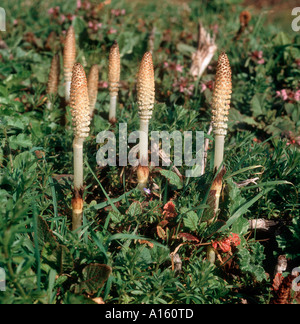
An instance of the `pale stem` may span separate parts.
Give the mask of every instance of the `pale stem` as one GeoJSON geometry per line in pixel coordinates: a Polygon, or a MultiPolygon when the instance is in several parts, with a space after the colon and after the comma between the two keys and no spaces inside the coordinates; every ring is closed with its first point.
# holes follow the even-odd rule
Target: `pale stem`
{"type": "Polygon", "coordinates": [[[207,260],[212,264],[214,264],[216,260],[216,254],[213,247],[212,246],[208,246],[207,249],[207,260]]]}
{"type": "Polygon", "coordinates": [[[149,146],[148,140],[149,126],[149,122],[150,121],[141,119],[140,122],[140,165],[144,166],[148,166],[148,144],[149,146]]]}
{"type": "Polygon", "coordinates": [[[215,135],[215,147],[214,164],[214,168],[215,172],[218,170],[221,165],[223,161],[224,155],[224,150],[225,136],[223,135],[215,135]]]}
{"type": "Polygon", "coordinates": [[[71,81],[66,81],[65,86],[65,99],[68,104],[70,101],[70,95],[71,85],[71,81]]]}
{"type": "Polygon", "coordinates": [[[48,99],[46,107],[47,105],[47,109],[51,110],[53,106],[53,105],[55,102],[56,98],[56,94],[52,93],[48,94],[48,99]]]}
{"type": "MultiPolygon", "coordinates": [[[[215,197],[215,204],[214,208],[215,207],[214,211],[215,215],[217,215],[219,208],[220,194],[216,194],[215,197]]],[[[216,219],[214,218],[210,221],[212,222],[216,219]]]]}
{"type": "Polygon", "coordinates": [[[140,191],[144,193],[144,188],[147,188],[147,186],[149,175],[149,168],[148,166],[144,166],[146,167],[140,165],[138,168],[137,172],[138,178],[138,187],[140,191]]]}
{"type": "Polygon", "coordinates": [[[147,188],[147,182],[142,182],[144,183],[138,183],[138,184],[137,188],[143,193],[144,193],[144,189],[147,188]]]}
{"type": "Polygon", "coordinates": [[[73,143],[74,159],[74,180],[75,200],[78,202],[72,206],[72,230],[74,231],[78,229],[78,228],[82,226],[83,210],[83,206],[82,197],[78,197],[78,193],[80,192],[83,187],[83,147],[84,139],[82,138],[75,138],[73,143]],[[80,201],[81,201],[81,203],[77,203],[80,201]]]}
{"type": "Polygon", "coordinates": [[[74,186],[75,190],[80,190],[83,186],[83,145],[84,139],[82,138],[75,138],[73,143],[74,159],[74,186]]]}
{"type": "Polygon", "coordinates": [[[116,119],[116,112],[117,100],[117,96],[110,96],[110,104],[109,117],[109,121],[114,122],[116,119]]]}
{"type": "MultiPolygon", "coordinates": [[[[223,135],[215,135],[215,146],[214,165],[214,171],[217,172],[221,165],[223,161],[224,157],[224,150],[225,136],[223,135]]],[[[216,192],[215,199],[214,213],[216,216],[219,209],[219,204],[220,194],[217,194],[216,192]]],[[[213,222],[214,218],[210,221],[213,222]]]]}
{"type": "Polygon", "coordinates": [[[75,210],[77,209],[73,209],[72,212],[72,231],[75,231],[82,226],[83,212],[83,210],[81,209],[75,210]]]}

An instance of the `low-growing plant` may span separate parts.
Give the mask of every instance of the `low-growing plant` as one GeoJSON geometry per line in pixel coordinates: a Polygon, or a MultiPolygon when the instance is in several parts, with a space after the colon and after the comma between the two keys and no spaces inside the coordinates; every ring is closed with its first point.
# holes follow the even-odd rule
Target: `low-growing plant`
{"type": "Polygon", "coordinates": [[[74,140],[73,144],[74,156],[74,197],[72,201],[73,216],[72,217],[72,226],[73,230],[77,230],[82,225],[83,209],[83,190],[84,186],[83,163],[83,147],[84,141],[89,135],[90,127],[89,129],[90,121],[90,103],[88,93],[87,79],[83,67],[79,62],[74,65],[72,76],[70,104],[72,108],[72,113],[74,129],[74,140]]]}
{"type": "MultiPolygon", "coordinates": [[[[287,291],[272,285],[274,266],[278,255],[287,255],[288,271],[299,265],[298,243],[299,239],[299,84],[299,36],[284,34],[278,26],[266,21],[263,13],[257,14],[254,8],[248,9],[252,20],[243,21],[245,7],[239,1],[192,1],[176,5],[168,1],[147,3],[107,1],[100,3],[82,1],[60,3],[39,1],[28,10],[28,4],[3,0],[3,6],[11,19],[0,40],[0,203],[0,266],[6,273],[6,292],[0,291],[0,304],[159,303],[181,304],[222,303],[268,303],[287,291]],[[201,176],[196,178],[185,177],[186,166],[173,166],[175,147],[165,154],[159,144],[160,159],[171,162],[170,167],[149,164],[149,120],[153,130],[171,132],[204,131],[206,165],[201,176]],[[144,173],[128,166],[97,166],[97,133],[110,129],[119,138],[119,127],[109,124],[108,109],[118,103],[116,117],[119,123],[127,123],[128,133],[139,129],[146,132],[140,142],[140,165],[144,165],[144,173]],[[215,46],[227,53],[220,56],[227,73],[222,76],[217,56],[213,57],[200,79],[195,80],[190,74],[191,60],[197,50],[199,17],[208,34],[214,35],[215,46]],[[249,225],[261,218],[276,224],[275,229],[261,231],[249,225]],[[64,80],[60,83],[51,66],[55,65],[63,52],[64,80]],[[107,53],[116,50],[116,77],[111,78],[107,53]],[[91,83],[87,83],[84,69],[89,69],[91,83]],[[136,79],[136,65],[144,55],[143,59],[136,79]],[[122,80],[118,73],[122,57],[122,80]],[[211,135],[211,120],[217,133],[211,135]],[[49,75],[54,83],[50,90],[49,75]],[[214,79],[221,74],[221,83],[214,79]],[[215,192],[218,198],[218,208],[215,199],[215,192]]],[[[282,284],[290,283],[291,275],[283,274],[282,284]]],[[[116,149],[116,162],[120,156],[120,142],[116,149]]],[[[132,149],[126,143],[121,149],[132,149]]]]}
{"type": "Polygon", "coordinates": [[[137,87],[138,105],[139,109],[140,125],[139,164],[137,172],[139,188],[143,190],[147,185],[149,174],[149,159],[148,155],[149,145],[149,121],[151,120],[154,106],[155,94],[154,68],[153,65],[152,56],[150,52],[147,52],[143,57],[142,61],[139,68],[137,87]]]}
{"type": "Polygon", "coordinates": [[[109,69],[108,74],[109,80],[110,102],[109,117],[109,121],[113,124],[115,124],[117,120],[116,115],[117,103],[118,93],[119,91],[120,73],[121,68],[120,63],[120,58],[119,47],[117,42],[115,42],[111,48],[110,50],[109,59],[109,69]]]}
{"type": "Polygon", "coordinates": [[[88,81],[88,93],[89,97],[90,113],[91,118],[93,118],[95,111],[95,107],[97,100],[98,93],[99,73],[99,69],[97,65],[96,64],[92,66],[89,73],[87,83],[88,81]]]}
{"type": "Polygon", "coordinates": [[[70,27],[67,32],[65,40],[64,49],[64,66],[65,88],[65,99],[68,104],[70,101],[70,94],[72,75],[73,67],[76,61],[76,48],[75,31],[73,26],[70,26],[70,27]]]}
{"type": "Polygon", "coordinates": [[[47,105],[49,109],[50,109],[54,100],[54,99],[57,95],[60,78],[60,59],[58,54],[56,54],[55,56],[54,54],[51,64],[51,66],[48,80],[47,91],[48,96],[49,96],[47,105]]]}

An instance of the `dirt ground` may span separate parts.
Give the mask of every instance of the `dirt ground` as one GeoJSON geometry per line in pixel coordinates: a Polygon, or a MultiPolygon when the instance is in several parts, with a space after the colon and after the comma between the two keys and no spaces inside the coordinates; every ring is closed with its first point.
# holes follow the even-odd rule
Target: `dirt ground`
{"type": "Polygon", "coordinates": [[[263,8],[269,8],[274,10],[285,9],[293,8],[299,6],[300,6],[299,0],[253,0],[245,0],[244,4],[247,6],[251,6],[262,9],[263,8]]]}
{"type": "Polygon", "coordinates": [[[293,33],[291,27],[291,23],[293,19],[291,15],[292,9],[300,6],[299,0],[256,0],[258,1],[250,0],[245,0],[244,5],[246,9],[250,10],[251,13],[255,13],[259,14],[263,11],[267,16],[267,23],[274,24],[282,26],[282,30],[288,33],[293,33]]]}

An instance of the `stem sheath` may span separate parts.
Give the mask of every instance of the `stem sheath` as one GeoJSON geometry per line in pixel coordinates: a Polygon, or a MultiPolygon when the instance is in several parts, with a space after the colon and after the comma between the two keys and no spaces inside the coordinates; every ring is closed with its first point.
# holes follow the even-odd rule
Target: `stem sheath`
{"type": "Polygon", "coordinates": [[[117,96],[110,96],[110,104],[109,117],[109,121],[114,124],[116,121],[116,112],[117,100],[117,96]]]}
{"type": "Polygon", "coordinates": [[[83,185],[83,145],[84,139],[82,138],[75,138],[73,143],[74,159],[74,189],[78,191],[82,189],[83,185]]]}
{"type": "Polygon", "coordinates": [[[83,200],[80,194],[80,192],[75,190],[75,192],[74,197],[72,201],[72,231],[75,231],[82,226],[83,212],[83,200]]]}
{"type": "Polygon", "coordinates": [[[223,135],[215,135],[215,147],[214,164],[214,168],[215,172],[218,170],[222,163],[224,158],[224,150],[225,136],[223,135]]]}
{"type": "Polygon", "coordinates": [[[65,86],[65,99],[68,104],[70,101],[70,93],[71,85],[71,81],[66,81],[65,86]]]}
{"type": "Polygon", "coordinates": [[[140,165],[143,166],[147,166],[148,168],[148,153],[149,141],[148,137],[149,131],[149,120],[140,119],[140,165]]]}

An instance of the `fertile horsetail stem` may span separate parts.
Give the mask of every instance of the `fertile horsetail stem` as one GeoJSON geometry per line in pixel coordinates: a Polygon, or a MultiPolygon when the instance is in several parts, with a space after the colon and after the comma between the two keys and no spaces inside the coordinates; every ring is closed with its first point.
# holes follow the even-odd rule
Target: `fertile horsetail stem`
{"type": "Polygon", "coordinates": [[[97,99],[98,91],[99,73],[99,69],[97,65],[93,65],[91,68],[88,78],[88,93],[89,97],[90,113],[91,118],[92,118],[94,114],[95,106],[97,99]]]}
{"type": "MultiPolygon", "coordinates": [[[[208,224],[216,220],[219,208],[219,203],[222,187],[223,177],[226,171],[224,167],[220,169],[223,162],[225,137],[227,133],[228,124],[228,117],[230,106],[230,102],[232,90],[232,74],[230,64],[226,53],[222,52],[219,57],[218,60],[216,75],[215,80],[215,85],[212,98],[212,124],[215,137],[214,166],[214,171],[218,172],[212,185],[207,202],[210,207],[207,211],[209,220],[208,219],[208,224]]],[[[208,248],[207,253],[208,260],[213,264],[215,260],[215,252],[213,248],[208,248]]]]}
{"type": "Polygon", "coordinates": [[[47,89],[48,100],[47,105],[48,109],[50,109],[54,98],[56,95],[58,91],[59,80],[60,76],[60,63],[59,56],[57,53],[55,56],[54,54],[51,64],[51,66],[48,80],[47,89]]]}
{"type": "Polygon", "coordinates": [[[64,66],[65,88],[65,99],[68,104],[70,100],[70,91],[72,76],[73,65],[75,64],[76,56],[76,47],[75,32],[73,26],[69,26],[71,27],[68,29],[65,41],[64,48],[64,66]]]}
{"type": "Polygon", "coordinates": [[[231,78],[232,74],[230,64],[226,53],[222,52],[219,57],[218,62],[215,81],[215,87],[213,92],[212,101],[212,116],[213,130],[215,137],[215,145],[214,168],[216,172],[218,170],[223,161],[224,155],[224,142],[227,131],[228,125],[227,125],[230,106],[230,102],[232,90],[232,83],[231,78]]]}
{"type": "Polygon", "coordinates": [[[148,140],[149,126],[149,122],[152,117],[153,110],[154,106],[155,96],[155,91],[154,70],[152,56],[150,52],[146,52],[144,56],[140,65],[138,76],[137,85],[137,98],[139,110],[140,124],[140,164],[138,168],[138,180],[140,189],[143,189],[147,184],[148,179],[149,175],[148,156],[148,147],[149,145],[148,140]]]}
{"type": "Polygon", "coordinates": [[[109,120],[112,124],[116,123],[117,118],[116,117],[117,98],[119,89],[120,75],[120,58],[119,47],[117,42],[115,42],[111,48],[110,50],[109,61],[109,71],[108,75],[109,79],[110,104],[109,116],[109,120]]]}
{"type": "Polygon", "coordinates": [[[81,64],[77,63],[74,65],[72,77],[70,96],[70,105],[72,109],[72,113],[74,132],[74,140],[73,144],[74,158],[74,197],[72,201],[73,216],[72,219],[72,229],[77,230],[82,225],[83,205],[82,193],[83,189],[83,145],[85,138],[89,136],[90,112],[89,100],[86,75],[81,64]]]}

